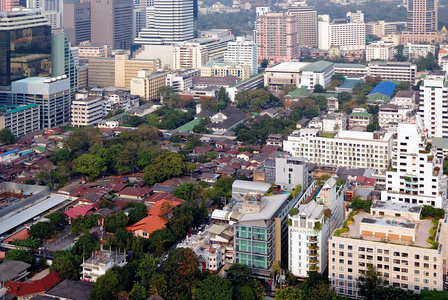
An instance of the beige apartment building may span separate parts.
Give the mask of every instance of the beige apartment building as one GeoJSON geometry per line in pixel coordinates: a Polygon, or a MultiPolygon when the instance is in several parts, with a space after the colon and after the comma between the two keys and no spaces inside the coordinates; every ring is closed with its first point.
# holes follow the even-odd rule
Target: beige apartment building
{"type": "Polygon", "coordinates": [[[148,100],[158,99],[158,91],[161,87],[165,86],[166,79],[169,72],[160,72],[152,73],[147,70],[142,70],[138,72],[138,76],[131,79],[130,89],[132,95],[138,95],[148,100]]]}
{"type": "Polygon", "coordinates": [[[124,88],[130,88],[131,83],[131,79],[137,77],[139,71],[145,69],[155,73],[160,68],[161,64],[159,59],[144,60],[134,59],[129,59],[128,54],[115,55],[115,58],[94,58],[89,60],[88,76],[89,80],[89,87],[100,86],[102,87],[109,86],[124,88]]]}
{"type": "Polygon", "coordinates": [[[248,79],[250,76],[250,67],[248,66],[228,64],[229,63],[217,63],[209,62],[201,67],[201,76],[216,77],[225,77],[230,75],[237,77],[242,80],[248,79]]]}
{"type": "Polygon", "coordinates": [[[73,100],[71,107],[71,126],[76,127],[82,127],[92,125],[96,125],[102,121],[104,115],[103,102],[102,97],[85,97],[87,98],[73,100]]]}
{"type": "MultiPolygon", "coordinates": [[[[356,282],[358,277],[367,270],[369,265],[373,265],[377,271],[386,281],[391,286],[411,290],[418,293],[422,290],[443,290],[443,245],[439,245],[439,229],[443,224],[434,226],[432,220],[419,220],[422,206],[414,204],[400,203],[385,201],[375,201],[371,209],[371,213],[360,212],[353,216],[353,223],[347,226],[349,232],[340,229],[328,240],[329,272],[329,277],[332,286],[338,294],[354,297],[358,297],[356,282]],[[426,241],[431,237],[431,230],[435,227],[434,247],[426,241]]],[[[442,219],[440,223],[444,223],[442,219]]]]}

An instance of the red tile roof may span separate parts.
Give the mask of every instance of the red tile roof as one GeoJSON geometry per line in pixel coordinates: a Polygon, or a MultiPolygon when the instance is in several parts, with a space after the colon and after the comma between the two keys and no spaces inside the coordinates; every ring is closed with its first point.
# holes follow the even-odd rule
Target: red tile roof
{"type": "Polygon", "coordinates": [[[158,201],[150,208],[147,210],[148,215],[152,215],[161,216],[166,214],[174,208],[186,202],[183,200],[179,201],[161,200],[159,201],[158,201]],[[164,203],[166,203],[169,205],[167,211],[162,211],[162,206],[163,208],[164,203]]]}
{"type": "Polygon", "coordinates": [[[365,184],[367,186],[374,186],[376,181],[376,179],[372,178],[367,178],[365,184]]]}
{"type": "Polygon", "coordinates": [[[79,207],[74,207],[71,209],[65,212],[65,215],[70,218],[73,219],[74,219],[80,215],[85,216],[89,214],[95,209],[94,206],[90,205],[85,205],[87,206],[79,207]]]}
{"type": "Polygon", "coordinates": [[[53,271],[43,278],[32,282],[21,282],[7,281],[5,284],[5,288],[7,289],[7,293],[13,295],[17,297],[22,296],[46,292],[62,280],[56,271],[53,271]]]}
{"type": "Polygon", "coordinates": [[[358,176],[356,180],[356,183],[365,183],[367,178],[364,176],[358,176]]]}
{"type": "Polygon", "coordinates": [[[126,226],[126,230],[130,231],[133,233],[138,230],[142,230],[146,232],[149,235],[156,230],[166,228],[165,224],[168,222],[162,218],[161,217],[152,215],[144,218],[135,224],[130,226],[126,226]]]}
{"type": "Polygon", "coordinates": [[[150,188],[143,188],[131,187],[127,187],[119,192],[119,195],[125,195],[137,197],[142,197],[148,194],[152,191],[150,188]]]}
{"type": "Polygon", "coordinates": [[[22,240],[28,239],[31,236],[28,233],[28,229],[24,229],[13,235],[4,241],[4,243],[8,243],[12,242],[17,239],[22,240]]]}
{"type": "Polygon", "coordinates": [[[185,202],[185,201],[179,198],[175,197],[172,193],[168,192],[159,192],[161,193],[156,193],[152,195],[145,200],[146,203],[155,203],[159,201],[167,200],[176,201],[180,201],[185,202]]]}

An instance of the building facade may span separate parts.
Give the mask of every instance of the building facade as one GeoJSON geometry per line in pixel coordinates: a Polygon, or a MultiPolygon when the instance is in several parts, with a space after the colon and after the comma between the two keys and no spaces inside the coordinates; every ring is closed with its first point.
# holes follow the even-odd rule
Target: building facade
{"type": "Polygon", "coordinates": [[[281,13],[268,13],[268,14],[257,17],[257,34],[258,56],[258,61],[262,61],[264,59],[273,60],[276,62],[287,62],[300,57],[300,47],[298,41],[298,32],[297,17],[281,13]]]}
{"type": "Polygon", "coordinates": [[[368,63],[368,76],[375,77],[379,76],[383,79],[391,79],[401,81],[408,81],[412,84],[414,83],[416,72],[417,74],[417,66],[410,62],[380,62],[376,61],[368,63]]]}
{"type": "Polygon", "coordinates": [[[102,97],[87,97],[73,100],[71,107],[71,126],[73,127],[96,126],[102,121],[104,116],[103,101],[102,97]]]}
{"type": "Polygon", "coordinates": [[[437,6],[437,1],[433,0],[407,0],[407,26],[410,32],[414,34],[418,34],[425,33],[437,30],[438,23],[437,6]]]}
{"type": "Polygon", "coordinates": [[[7,110],[4,112],[0,112],[0,130],[6,128],[10,129],[11,133],[17,137],[28,134],[28,133],[40,130],[40,109],[39,105],[35,104],[30,104],[28,105],[21,105],[17,107],[7,110]]]}
{"type": "Polygon", "coordinates": [[[255,43],[251,41],[247,41],[244,37],[237,37],[236,41],[232,41],[227,44],[227,50],[224,55],[224,62],[236,65],[241,65],[250,67],[250,76],[256,75],[258,72],[258,63],[257,59],[258,53],[258,47],[255,43]]]}
{"type": "Polygon", "coordinates": [[[288,8],[288,14],[292,15],[296,17],[298,22],[298,42],[301,47],[318,47],[317,36],[317,12],[313,6],[297,5],[293,5],[288,8]]]}
{"type": "Polygon", "coordinates": [[[219,77],[234,76],[242,80],[248,79],[250,76],[250,67],[241,65],[234,65],[227,63],[217,63],[209,62],[201,67],[201,76],[219,77]]]}
{"type": "Polygon", "coordinates": [[[85,2],[83,3],[65,3],[63,8],[64,12],[63,25],[65,33],[69,42],[74,46],[78,45],[82,42],[91,41],[91,6],[90,2],[85,2]]]}
{"type": "Polygon", "coordinates": [[[209,61],[209,57],[207,48],[199,43],[183,42],[184,43],[179,43],[174,46],[173,55],[173,68],[177,70],[186,69],[198,69],[209,61]]]}

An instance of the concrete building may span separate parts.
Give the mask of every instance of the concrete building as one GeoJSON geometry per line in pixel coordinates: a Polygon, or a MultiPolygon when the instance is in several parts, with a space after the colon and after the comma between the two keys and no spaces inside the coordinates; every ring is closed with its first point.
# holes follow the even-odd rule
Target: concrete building
{"type": "Polygon", "coordinates": [[[96,126],[102,121],[105,114],[103,107],[103,101],[102,97],[85,97],[81,98],[78,98],[72,101],[71,110],[71,126],[75,127],[96,126]]]}
{"type": "Polygon", "coordinates": [[[52,36],[52,64],[51,62],[52,70],[52,77],[55,77],[64,75],[68,77],[70,82],[71,100],[74,94],[78,89],[78,71],[79,61],[76,56],[76,51],[72,51],[71,46],[66,37],[64,33],[53,33],[52,36]]]}
{"type": "Polygon", "coordinates": [[[132,23],[133,25],[133,4],[132,0],[99,0],[90,2],[91,6],[91,15],[95,17],[91,19],[91,42],[105,45],[109,45],[114,49],[130,49],[131,44],[133,44],[132,23]]]}
{"type": "Polygon", "coordinates": [[[193,82],[192,78],[195,77],[199,77],[201,72],[200,69],[187,69],[185,70],[180,70],[174,73],[174,72],[167,74],[165,85],[170,86],[174,88],[174,92],[178,93],[182,92],[187,91],[193,87],[193,82]]]}
{"type": "Polygon", "coordinates": [[[380,62],[376,61],[368,63],[368,76],[375,77],[379,76],[383,79],[391,79],[401,81],[408,81],[412,84],[414,83],[416,72],[417,74],[417,66],[410,62],[380,62]]]}
{"type": "Polygon", "coordinates": [[[309,181],[308,174],[308,165],[302,158],[294,157],[275,157],[275,184],[279,184],[286,190],[291,190],[295,187],[300,184],[304,190],[308,185],[309,181]]]}
{"type": "Polygon", "coordinates": [[[91,6],[90,2],[85,2],[83,3],[65,3],[63,9],[64,18],[63,19],[63,28],[69,42],[74,46],[78,45],[82,42],[91,41],[91,6]]]}
{"type": "Polygon", "coordinates": [[[372,114],[368,113],[367,113],[366,109],[362,108],[355,108],[351,114],[349,115],[349,119],[348,126],[349,124],[349,129],[352,129],[356,127],[361,127],[365,129],[372,121],[373,119],[372,114]]]}
{"type": "Polygon", "coordinates": [[[330,49],[331,47],[338,46],[342,49],[365,49],[366,29],[364,21],[357,21],[349,22],[344,19],[338,19],[331,21],[329,15],[323,15],[319,16],[319,20],[318,24],[319,28],[318,43],[319,49],[330,49]]]}
{"type": "Polygon", "coordinates": [[[393,24],[386,23],[386,22],[382,20],[380,21],[374,22],[370,22],[366,23],[366,34],[370,34],[374,35],[378,37],[384,37],[390,34],[393,34],[397,32],[397,25],[393,24]]]}
{"type": "Polygon", "coordinates": [[[106,58],[111,57],[111,54],[112,50],[110,46],[111,45],[104,45],[96,44],[88,42],[81,42],[77,47],[78,50],[79,60],[88,60],[91,58],[106,58]]]}
{"type": "Polygon", "coordinates": [[[184,42],[175,44],[173,54],[173,68],[177,70],[184,69],[199,69],[201,66],[206,64],[209,60],[208,52],[207,48],[199,43],[184,42]]]}
{"type": "Polygon", "coordinates": [[[361,132],[341,130],[334,136],[322,135],[319,129],[303,129],[294,132],[283,143],[283,150],[288,152],[293,156],[298,157],[302,157],[308,162],[315,163],[319,165],[332,165],[337,167],[358,168],[368,168],[385,171],[391,158],[392,142],[392,138],[393,134],[381,132],[361,132]]]}
{"type": "Polygon", "coordinates": [[[293,5],[288,8],[288,14],[296,17],[298,24],[298,42],[301,47],[318,47],[317,30],[317,12],[313,6],[300,5],[305,2],[300,2],[293,5]]]}
{"type": "Polygon", "coordinates": [[[241,65],[235,65],[227,63],[217,63],[209,62],[200,68],[201,70],[201,76],[219,77],[223,77],[231,75],[236,77],[242,80],[248,79],[250,76],[250,67],[241,65]]]}
{"type": "Polygon", "coordinates": [[[229,93],[229,97],[232,102],[235,102],[235,97],[238,92],[246,90],[250,90],[259,88],[259,86],[264,84],[264,71],[263,73],[257,74],[243,81],[239,82],[236,83],[225,89],[229,93]]]}
{"type": "Polygon", "coordinates": [[[128,54],[118,54],[113,58],[95,58],[89,60],[88,76],[89,80],[89,86],[93,87],[96,86],[109,86],[123,88],[130,88],[131,79],[137,77],[139,71],[143,69],[147,70],[151,70],[151,72],[156,72],[160,67],[160,60],[129,59],[128,54]]]}
{"type": "Polygon", "coordinates": [[[145,70],[140,70],[136,78],[132,78],[130,83],[131,95],[138,95],[146,100],[153,100],[159,98],[158,92],[161,87],[165,86],[168,72],[161,72],[151,73],[151,71],[145,70]]]}
{"type": "Polygon", "coordinates": [[[288,85],[295,84],[298,88],[301,83],[301,70],[311,63],[297,62],[284,62],[277,65],[265,69],[264,80],[264,86],[269,86],[270,89],[277,91],[281,87],[288,85]]]}
{"type": "MultiPolygon", "coordinates": [[[[242,215],[237,222],[233,225],[235,251],[234,262],[250,266],[255,277],[269,279],[273,271],[272,266],[274,261],[281,262],[281,258],[282,250],[286,250],[283,244],[287,241],[285,221],[289,209],[288,200],[289,194],[283,194],[272,196],[263,196],[251,194],[246,194],[243,198],[242,202],[238,203],[237,210],[242,215]]],[[[259,184],[261,183],[249,182],[246,184],[259,184]]]]}
{"type": "Polygon", "coordinates": [[[14,9],[12,8],[16,8],[20,6],[20,1],[18,0],[1,0],[0,3],[0,11],[11,11],[14,9]]]}
{"type": "Polygon", "coordinates": [[[0,113],[0,130],[7,128],[10,129],[11,133],[17,137],[19,137],[35,131],[40,130],[40,109],[39,105],[35,104],[29,104],[27,105],[22,105],[12,108],[0,113]]]}
{"type": "Polygon", "coordinates": [[[448,99],[448,83],[445,76],[439,75],[433,75],[425,77],[420,86],[420,98],[421,100],[419,106],[418,114],[422,120],[424,128],[427,129],[429,137],[448,137],[448,113],[445,107],[448,99]]]}
{"type": "Polygon", "coordinates": [[[154,0],[154,6],[147,7],[146,24],[147,24],[146,28],[142,28],[139,34],[139,37],[135,39],[135,43],[150,45],[161,45],[187,41],[195,38],[195,19],[197,19],[197,1],[181,0],[154,0]]]}
{"type": "Polygon", "coordinates": [[[366,61],[376,60],[380,60],[387,61],[392,59],[395,54],[394,48],[395,49],[394,45],[391,43],[378,42],[376,43],[372,43],[366,46],[366,61]]]}
{"type": "Polygon", "coordinates": [[[301,73],[300,86],[298,87],[303,87],[312,90],[318,84],[324,87],[330,86],[331,78],[334,74],[334,63],[325,61],[319,61],[310,64],[301,69],[301,73]]]}
{"type": "Polygon", "coordinates": [[[433,31],[437,31],[438,22],[437,9],[437,1],[433,0],[407,0],[407,27],[410,32],[414,34],[422,34],[433,31]]]}
{"type": "Polygon", "coordinates": [[[409,108],[396,105],[397,104],[389,103],[380,106],[378,116],[378,123],[381,128],[396,128],[399,123],[407,119],[411,119],[414,114],[414,110],[409,108]]]}
{"type": "Polygon", "coordinates": [[[264,59],[272,60],[276,62],[287,62],[300,57],[300,47],[298,41],[298,32],[297,17],[281,13],[268,13],[268,14],[257,17],[257,34],[258,56],[258,61],[262,61],[264,59]]]}
{"type": "MultiPolygon", "coordinates": [[[[364,212],[351,213],[349,219],[353,219],[353,223],[335,231],[328,241],[329,273],[329,278],[332,287],[338,294],[358,298],[357,278],[364,273],[369,265],[373,265],[381,276],[386,280],[386,284],[398,288],[411,290],[418,293],[422,290],[443,290],[443,264],[442,245],[434,249],[427,241],[431,236],[430,230],[434,227],[431,220],[420,220],[421,205],[376,201],[372,206],[370,215],[364,212]]],[[[439,234],[433,237],[438,245],[439,234]]],[[[434,232],[439,232],[437,227],[434,232]]]]}
{"type": "Polygon", "coordinates": [[[13,82],[11,86],[11,104],[15,105],[32,104],[38,104],[40,107],[40,127],[43,129],[52,128],[64,123],[68,123],[70,118],[71,93],[70,88],[70,80],[66,75],[51,78],[37,77],[27,78],[13,82]]]}
{"type": "Polygon", "coordinates": [[[347,118],[346,114],[344,112],[340,113],[330,113],[325,116],[322,117],[322,130],[323,132],[336,133],[340,130],[346,130],[347,128],[347,118]]]}
{"type": "MultiPolygon", "coordinates": [[[[264,15],[268,13],[271,13],[272,11],[270,6],[266,6],[264,7],[256,7],[256,17],[258,17],[264,15]]],[[[255,21],[254,28],[255,28],[253,32],[253,39],[254,43],[257,43],[257,21],[255,21]]]]}
{"type": "Polygon", "coordinates": [[[331,236],[335,229],[341,226],[344,218],[344,190],[345,186],[338,186],[334,176],[327,180],[318,193],[316,198],[305,204],[302,203],[311,195],[305,194],[304,198],[299,201],[300,205],[297,205],[297,214],[288,216],[289,225],[289,241],[288,246],[289,264],[288,268],[296,277],[307,277],[309,271],[316,271],[322,274],[325,270],[327,266],[327,251],[328,247],[327,240],[331,236]]]}
{"type": "Polygon", "coordinates": [[[368,67],[364,65],[359,64],[341,63],[335,63],[335,73],[339,73],[345,76],[350,76],[354,75],[358,77],[364,77],[367,75],[368,71],[368,67]]]}
{"type": "Polygon", "coordinates": [[[435,153],[431,145],[427,141],[428,134],[424,129],[423,125],[419,117],[414,118],[416,119],[398,124],[397,137],[394,143],[393,155],[391,164],[386,174],[386,189],[382,191],[381,200],[388,201],[424,205],[428,205],[439,208],[444,208],[446,201],[446,177],[443,177],[442,163],[441,159],[435,157],[435,153]]]}
{"type": "Polygon", "coordinates": [[[127,264],[126,258],[126,254],[110,251],[102,250],[90,256],[91,257],[81,264],[82,268],[82,280],[94,282],[101,276],[105,274],[109,270],[116,266],[123,267],[127,264]]]}
{"type": "Polygon", "coordinates": [[[257,62],[258,54],[258,46],[253,41],[249,41],[242,37],[237,37],[236,41],[232,41],[227,44],[227,50],[224,56],[224,62],[236,65],[248,66],[250,69],[250,76],[256,75],[258,72],[258,60],[257,62]]]}
{"type": "Polygon", "coordinates": [[[415,44],[409,43],[405,45],[404,46],[403,51],[403,55],[407,57],[411,61],[417,60],[417,59],[421,57],[425,57],[430,53],[432,53],[434,58],[435,56],[435,45],[429,45],[415,44]]]}

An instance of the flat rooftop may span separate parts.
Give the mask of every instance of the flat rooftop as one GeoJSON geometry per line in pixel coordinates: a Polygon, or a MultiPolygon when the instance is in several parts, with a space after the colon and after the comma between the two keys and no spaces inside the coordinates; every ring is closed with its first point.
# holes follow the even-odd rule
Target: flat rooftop
{"type": "MultiPolygon", "coordinates": [[[[353,238],[360,238],[360,223],[376,224],[386,226],[391,226],[391,229],[395,228],[399,229],[399,227],[409,229],[417,228],[416,238],[415,242],[390,239],[387,243],[421,247],[426,248],[431,248],[431,245],[426,241],[430,236],[430,230],[433,226],[432,221],[430,220],[421,220],[410,223],[416,227],[406,227],[409,222],[406,222],[403,218],[399,217],[387,217],[383,219],[379,218],[372,218],[372,216],[362,211],[361,211],[356,215],[354,217],[354,222],[348,226],[349,231],[346,237],[353,238]],[[406,223],[404,224],[397,224],[399,223],[406,223]]],[[[375,237],[364,235],[363,238],[364,240],[377,242],[384,242],[384,238],[379,237],[375,237]]],[[[345,237],[342,233],[340,237],[345,237]]]]}
{"type": "Polygon", "coordinates": [[[294,71],[298,72],[302,70],[301,69],[309,65],[310,65],[310,63],[298,62],[284,62],[271,67],[266,69],[266,71],[294,71]]]}
{"type": "Polygon", "coordinates": [[[388,201],[380,201],[378,200],[373,203],[371,209],[378,209],[384,211],[390,211],[403,212],[416,213],[420,214],[422,209],[422,206],[413,204],[394,202],[388,201]]]}

